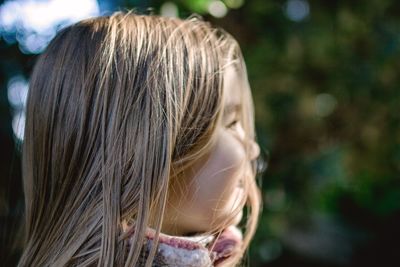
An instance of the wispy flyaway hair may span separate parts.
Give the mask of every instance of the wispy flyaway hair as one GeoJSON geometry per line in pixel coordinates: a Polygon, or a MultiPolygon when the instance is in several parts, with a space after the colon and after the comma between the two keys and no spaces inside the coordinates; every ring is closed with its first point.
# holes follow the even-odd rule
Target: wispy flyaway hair
{"type": "MultiPolygon", "coordinates": [[[[212,148],[216,126],[221,118],[223,101],[223,70],[230,65],[235,66],[237,73],[243,80],[243,121],[247,135],[254,139],[253,108],[243,59],[237,42],[228,34],[197,18],[183,20],[118,12],[112,15],[85,20],[61,30],[38,59],[30,80],[23,148],[23,178],[26,210],[25,227],[25,247],[18,266],[136,266],[140,255],[141,246],[129,246],[128,237],[122,230],[121,223],[126,220],[135,224],[131,244],[143,244],[145,228],[152,226],[159,233],[168,195],[176,182],[190,165],[212,148]]],[[[243,250],[247,247],[255,229],[260,203],[258,190],[254,179],[247,183],[246,200],[251,210],[248,220],[243,250]]],[[[150,266],[156,247],[154,246],[147,260],[147,266],[150,266]]]]}

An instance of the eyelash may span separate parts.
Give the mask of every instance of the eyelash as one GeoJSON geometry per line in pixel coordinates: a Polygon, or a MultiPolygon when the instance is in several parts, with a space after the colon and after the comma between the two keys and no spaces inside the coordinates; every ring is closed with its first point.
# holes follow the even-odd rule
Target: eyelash
{"type": "Polygon", "coordinates": [[[239,121],[240,120],[235,120],[233,121],[227,125],[227,128],[231,128],[236,125],[239,121]]]}

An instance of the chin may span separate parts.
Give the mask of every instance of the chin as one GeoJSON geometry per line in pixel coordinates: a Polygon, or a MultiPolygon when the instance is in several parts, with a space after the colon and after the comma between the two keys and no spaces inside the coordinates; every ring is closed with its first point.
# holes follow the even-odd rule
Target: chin
{"type": "Polygon", "coordinates": [[[238,226],[241,221],[243,217],[243,210],[239,210],[241,211],[236,214],[236,215],[232,217],[232,213],[229,214],[224,217],[225,221],[222,218],[219,222],[221,226],[222,223],[227,224],[223,227],[235,226],[238,226]],[[226,219],[229,215],[230,220],[226,221],[226,219]]]}
{"type": "Polygon", "coordinates": [[[241,210],[237,215],[234,220],[233,225],[235,225],[235,226],[239,224],[241,221],[243,217],[243,210],[241,210]]]}
{"type": "MultiPolygon", "coordinates": [[[[231,224],[229,225],[238,225],[242,219],[243,215],[243,211],[244,205],[241,209],[233,219],[231,224]]],[[[237,197],[236,196],[236,201],[237,201],[243,198],[243,193],[244,195],[243,189],[241,187],[237,187],[235,192],[237,197]]],[[[236,204],[233,210],[238,209],[239,207],[239,203],[236,202],[236,204]]]]}

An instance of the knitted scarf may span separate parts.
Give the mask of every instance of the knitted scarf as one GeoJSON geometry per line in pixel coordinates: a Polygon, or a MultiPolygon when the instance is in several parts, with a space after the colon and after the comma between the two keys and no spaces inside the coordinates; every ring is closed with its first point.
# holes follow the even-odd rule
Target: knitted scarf
{"type": "MultiPolygon", "coordinates": [[[[173,236],[160,233],[159,238],[159,244],[152,267],[168,266],[181,267],[202,267],[219,266],[228,258],[240,249],[242,241],[242,233],[236,226],[230,226],[218,236],[205,236],[207,235],[193,237],[173,236]]],[[[144,246],[143,256],[140,260],[140,266],[143,266],[152,246],[155,234],[155,230],[149,229],[146,234],[146,240],[144,246]]]]}

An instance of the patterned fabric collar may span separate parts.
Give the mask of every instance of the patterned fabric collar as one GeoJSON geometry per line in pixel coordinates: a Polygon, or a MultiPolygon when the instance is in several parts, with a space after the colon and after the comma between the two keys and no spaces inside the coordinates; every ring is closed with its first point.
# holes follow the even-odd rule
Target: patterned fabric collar
{"type": "MultiPolygon", "coordinates": [[[[222,234],[218,237],[204,235],[202,236],[189,237],[179,236],[173,236],[160,233],[158,249],[152,266],[155,267],[163,266],[186,267],[201,267],[220,266],[220,264],[233,255],[240,249],[242,242],[242,232],[235,226],[230,226],[222,232],[222,234]]],[[[151,248],[154,239],[155,231],[150,228],[146,234],[146,240],[144,246],[144,256],[141,257],[140,266],[144,266],[145,260],[151,248]]]]}

